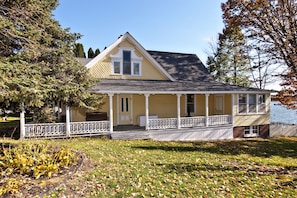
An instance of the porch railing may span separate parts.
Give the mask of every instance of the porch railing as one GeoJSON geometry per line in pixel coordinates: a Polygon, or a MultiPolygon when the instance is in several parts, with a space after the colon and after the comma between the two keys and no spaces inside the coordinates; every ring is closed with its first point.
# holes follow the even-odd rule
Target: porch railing
{"type": "MultiPolygon", "coordinates": [[[[214,126],[231,125],[232,123],[232,115],[214,115],[216,116],[211,116],[205,117],[207,116],[187,117],[181,117],[180,122],[180,126],[181,128],[200,127],[206,127],[206,123],[208,123],[208,126],[214,126]],[[208,120],[205,119],[209,118],[208,119],[208,120]]],[[[162,129],[177,128],[177,118],[160,118],[158,119],[149,119],[149,124],[148,129],[151,130],[158,129],[162,129]]]]}
{"type": "Polygon", "coordinates": [[[160,118],[158,119],[149,119],[149,127],[147,128],[152,129],[164,129],[173,128],[177,128],[177,118],[160,118]]]}
{"type": "Polygon", "coordinates": [[[91,121],[87,122],[72,122],[70,126],[70,136],[84,136],[92,134],[97,134],[103,132],[109,132],[110,130],[110,128],[109,121],[91,121]]]}
{"type": "Polygon", "coordinates": [[[183,117],[182,116],[181,121],[180,123],[181,127],[185,128],[194,127],[200,127],[205,126],[205,122],[206,118],[207,117],[201,116],[197,117],[183,117]]]}
{"type": "MultiPolygon", "coordinates": [[[[42,123],[38,124],[25,124],[25,137],[23,138],[60,138],[67,137],[66,128],[66,123],[42,123]]],[[[90,122],[71,122],[70,125],[70,132],[69,137],[99,135],[108,133],[110,129],[109,121],[92,121],[90,122]]]]}

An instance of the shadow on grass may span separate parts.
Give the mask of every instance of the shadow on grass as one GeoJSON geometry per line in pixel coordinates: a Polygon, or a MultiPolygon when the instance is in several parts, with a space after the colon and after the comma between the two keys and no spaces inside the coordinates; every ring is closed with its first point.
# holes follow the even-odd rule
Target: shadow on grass
{"type": "Polygon", "coordinates": [[[165,151],[186,152],[205,152],[224,155],[234,155],[247,154],[252,156],[263,157],[277,156],[284,157],[297,157],[297,139],[295,140],[283,138],[275,138],[277,139],[262,140],[256,139],[252,140],[232,141],[203,142],[194,142],[190,145],[184,146],[183,144],[179,144],[175,146],[165,144],[154,146],[143,146],[133,147],[136,148],[148,150],[161,150],[165,151]]]}

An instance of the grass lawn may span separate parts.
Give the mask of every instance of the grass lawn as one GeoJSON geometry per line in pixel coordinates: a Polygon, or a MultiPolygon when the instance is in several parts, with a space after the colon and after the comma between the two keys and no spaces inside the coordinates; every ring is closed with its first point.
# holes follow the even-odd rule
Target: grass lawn
{"type": "MultiPolygon", "coordinates": [[[[77,150],[84,151],[89,157],[94,166],[84,174],[72,181],[73,185],[70,197],[186,197],[296,197],[297,193],[297,138],[279,138],[266,140],[258,139],[210,142],[188,142],[184,143],[178,142],[132,141],[120,141],[93,138],[43,141],[48,144],[59,145],[65,145],[77,150]]],[[[51,196],[61,196],[67,190],[62,188],[51,196]]]]}

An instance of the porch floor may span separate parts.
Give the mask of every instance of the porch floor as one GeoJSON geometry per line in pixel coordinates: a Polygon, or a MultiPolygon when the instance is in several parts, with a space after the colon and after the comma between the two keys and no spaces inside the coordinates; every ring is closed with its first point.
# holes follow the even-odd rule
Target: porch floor
{"type": "Polygon", "coordinates": [[[111,138],[117,140],[130,140],[145,139],[149,139],[149,135],[148,131],[145,130],[145,127],[142,127],[134,125],[118,125],[120,126],[115,126],[113,127],[113,131],[111,134],[111,138]]]}

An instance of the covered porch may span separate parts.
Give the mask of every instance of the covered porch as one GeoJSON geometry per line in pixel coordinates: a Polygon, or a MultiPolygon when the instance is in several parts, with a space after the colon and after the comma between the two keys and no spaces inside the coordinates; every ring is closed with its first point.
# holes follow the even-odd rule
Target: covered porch
{"type": "Polygon", "coordinates": [[[207,93],[189,93],[142,93],[107,93],[106,104],[105,110],[107,111],[110,123],[110,132],[114,132],[112,126],[127,125],[134,125],[142,127],[147,131],[154,130],[176,129],[204,127],[205,128],[210,127],[233,126],[233,94],[223,93],[217,93],[213,94],[207,93]]]}

